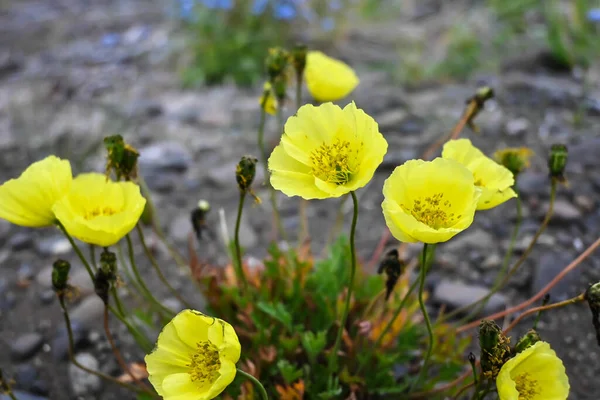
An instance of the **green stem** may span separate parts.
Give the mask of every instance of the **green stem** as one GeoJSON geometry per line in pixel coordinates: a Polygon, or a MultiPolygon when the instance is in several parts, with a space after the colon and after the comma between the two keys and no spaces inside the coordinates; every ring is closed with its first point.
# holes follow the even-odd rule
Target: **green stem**
{"type": "Polygon", "coordinates": [[[91,261],[91,265],[92,265],[94,270],[97,270],[98,267],[97,266],[95,252],[95,245],[91,244],[89,244],[90,256],[91,261]]]}
{"type": "Polygon", "coordinates": [[[149,289],[146,285],[138,270],[135,260],[133,245],[130,237],[127,233],[126,237],[131,269],[137,281],[145,296],[150,301],[157,306],[160,311],[170,318],[174,316],[176,313],[163,305],[154,297],[149,289]]]}
{"type": "Polygon", "coordinates": [[[429,264],[432,260],[432,256],[428,262],[427,254],[429,245],[425,243],[423,248],[420,275],[420,281],[418,297],[420,308],[426,323],[429,341],[427,351],[423,359],[423,364],[417,379],[413,384],[413,388],[418,388],[421,382],[427,373],[429,360],[430,360],[434,345],[434,338],[432,324],[424,302],[423,295],[425,288],[425,282],[429,264]]]}
{"type": "Polygon", "coordinates": [[[149,353],[153,349],[154,345],[132,325],[125,319],[124,315],[122,315],[116,310],[112,306],[108,305],[107,307],[111,312],[119,321],[125,325],[136,341],[142,348],[145,353],[149,353]]]}
{"type": "Polygon", "coordinates": [[[116,289],[114,285],[112,285],[111,290],[110,290],[116,306],[117,306],[117,309],[120,314],[120,315],[124,316],[126,315],[121,301],[119,297],[116,289]]]}
{"type": "Polygon", "coordinates": [[[56,223],[59,228],[63,233],[70,243],[72,247],[82,262],[88,273],[93,283],[95,279],[94,273],[85,257],[73,239],[67,231],[60,221],[56,221],[56,223]]]}
{"type": "Polygon", "coordinates": [[[63,314],[67,331],[69,344],[68,348],[68,352],[69,356],[71,362],[79,368],[88,373],[99,377],[128,389],[139,393],[144,391],[142,389],[124,382],[123,382],[108,375],[106,375],[98,371],[92,370],[84,366],[78,362],[74,356],[74,344],[72,328],[70,318],[66,307],[64,301],[64,296],[58,294],[59,301],[63,314]]]}
{"type": "Polygon", "coordinates": [[[240,369],[236,369],[238,373],[254,383],[254,384],[258,389],[263,400],[268,400],[268,395],[265,388],[259,380],[250,374],[245,372],[240,369]]]}
{"type": "Polygon", "coordinates": [[[246,191],[240,191],[240,194],[238,208],[234,237],[234,242],[236,253],[236,267],[237,277],[241,284],[242,284],[244,293],[247,293],[248,289],[248,283],[245,276],[243,269],[241,249],[239,238],[239,234],[243,209],[244,202],[246,194],[246,191]]]}
{"type": "Polygon", "coordinates": [[[149,249],[146,243],[142,227],[138,223],[136,226],[139,237],[143,248],[146,255],[150,261],[158,276],[161,281],[172,293],[184,306],[190,309],[194,308],[180,295],[178,291],[171,286],[160,268],[156,259],[149,249]]]}
{"type": "Polygon", "coordinates": [[[328,371],[333,375],[337,360],[337,354],[340,346],[343,333],[347,321],[354,284],[354,280],[356,269],[355,235],[358,216],[358,200],[354,191],[349,192],[352,197],[354,208],[353,216],[350,234],[351,267],[348,285],[348,290],[341,320],[337,335],[328,363],[328,371]]]}

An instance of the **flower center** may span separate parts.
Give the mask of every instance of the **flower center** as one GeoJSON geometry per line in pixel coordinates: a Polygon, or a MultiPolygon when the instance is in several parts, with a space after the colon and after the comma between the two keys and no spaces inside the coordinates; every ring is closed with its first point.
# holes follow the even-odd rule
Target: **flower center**
{"type": "Polygon", "coordinates": [[[197,349],[196,353],[192,355],[190,364],[188,365],[190,369],[189,373],[192,381],[200,385],[202,385],[208,382],[214,382],[218,377],[221,364],[219,359],[219,355],[217,347],[209,341],[202,341],[197,344],[197,349]]]}
{"type": "Polygon", "coordinates": [[[415,199],[411,208],[403,204],[401,205],[404,210],[412,215],[417,220],[435,229],[451,227],[463,215],[455,215],[451,210],[452,204],[447,200],[443,200],[444,194],[442,193],[437,193],[429,197],[415,199]]]}
{"type": "Polygon", "coordinates": [[[519,400],[534,400],[535,396],[539,394],[539,390],[537,389],[538,383],[536,380],[531,379],[530,374],[526,372],[518,376],[514,379],[516,384],[516,388],[519,394],[519,400]]]}
{"type": "Polygon", "coordinates": [[[85,220],[90,220],[95,218],[99,216],[110,216],[117,213],[118,211],[113,209],[110,207],[106,206],[102,208],[98,207],[88,210],[85,211],[84,216],[85,220]]]}
{"type": "Polygon", "coordinates": [[[356,160],[359,150],[356,150],[353,158],[353,153],[350,142],[337,139],[332,145],[323,144],[312,152],[309,158],[311,162],[313,175],[324,181],[338,185],[344,185],[351,181],[354,171],[357,167],[356,160]]]}

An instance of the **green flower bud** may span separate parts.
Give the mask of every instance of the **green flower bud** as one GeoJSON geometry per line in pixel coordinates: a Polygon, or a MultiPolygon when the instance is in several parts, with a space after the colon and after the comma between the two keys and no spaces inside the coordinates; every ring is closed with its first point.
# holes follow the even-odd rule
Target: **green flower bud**
{"type": "Polygon", "coordinates": [[[268,54],[265,61],[267,71],[270,81],[273,81],[280,77],[286,75],[286,70],[289,64],[290,58],[290,54],[284,49],[280,47],[277,47],[269,49],[268,54]]]}
{"type": "Polygon", "coordinates": [[[65,260],[60,259],[53,262],[52,279],[52,283],[53,287],[56,292],[64,292],[68,287],[68,279],[69,273],[71,266],[69,262],[65,260]]]}
{"type": "Polygon", "coordinates": [[[556,179],[560,182],[565,182],[564,171],[567,163],[568,155],[568,151],[566,146],[561,144],[554,144],[551,148],[548,164],[549,169],[551,178],[556,179]]]}
{"type": "Polygon", "coordinates": [[[600,345],[600,282],[591,285],[586,291],[584,297],[587,302],[592,314],[592,321],[596,334],[598,345],[600,345]]]}
{"type": "Polygon", "coordinates": [[[479,338],[481,353],[481,368],[485,377],[491,379],[495,379],[504,363],[510,358],[510,353],[509,339],[503,334],[501,329],[494,321],[484,320],[480,323],[479,330],[479,338]]]}
{"type": "Polygon", "coordinates": [[[292,50],[291,55],[293,64],[295,69],[298,76],[302,76],[303,73],[306,66],[307,52],[307,46],[303,44],[297,44],[292,50]]]}
{"type": "Polygon", "coordinates": [[[256,165],[258,161],[255,157],[246,155],[242,157],[236,168],[236,180],[238,184],[240,191],[246,193],[250,191],[250,187],[255,177],[256,173],[256,165]]]}
{"type": "Polygon", "coordinates": [[[108,304],[109,299],[108,299],[111,286],[116,280],[116,274],[117,266],[116,255],[112,252],[106,250],[100,254],[100,267],[96,272],[94,280],[94,288],[96,293],[102,300],[106,304],[108,304]]]}
{"type": "Polygon", "coordinates": [[[492,99],[494,96],[494,92],[492,88],[485,86],[486,87],[482,87],[478,88],[475,94],[471,100],[473,100],[482,107],[484,105],[485,101],[492,99]]]}
{"type": "Polygon", "coordinates": [[[126,180],[130,180],[137,177],[137,161],[139,157],[139,152],[134,148],[128,144],[125,143],[121,135],[115,135],[104,138],[104,143],[108,153],[107,157],[106,174],[110,174],[111,170],[114,170],[117,180],[123,178],[126,180]]]}
{"type": "Polygon", "coordinates": [[[530,329],[526,334],[521,337],[514,347],[513,354],[517,354],[523,351],[532,346],[536,343],[541,340],[539,335],[534,329],[530,329]]]}
{"type": "Polygon", "coordinates": [[[502,165],[511,171],[515,177],[525,169],[530,166],[530,159],[533,154],[533,151],[526,147],[520,148],[508,148],[497,151],[494,155],[496,162],[502,165]]]}

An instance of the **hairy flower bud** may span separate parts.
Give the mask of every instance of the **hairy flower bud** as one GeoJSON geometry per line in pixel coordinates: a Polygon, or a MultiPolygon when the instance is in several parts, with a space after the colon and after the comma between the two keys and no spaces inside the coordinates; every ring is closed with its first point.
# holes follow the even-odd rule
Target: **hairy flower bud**
{"type": "Polygon", "coordinates": [[[270,80],[273,81],[280,77],[284,76],[287,72],[286,70],[289,64],[290,58],[289,52],[284,49],[280,47],[276,47],[269,49],[268,54],[265,61],[267,72],[270,80]]]}
{"type": "Polygon", "coordinates": [[[513,354],[517,354],[525,350],[541,340],[539,334],[533,328],[524,335],[519,339],[515,346],[513,350],[513,354]]]}
{"type": "Polygon", "coordinates": [[[236,180],[238,184],[240,191],[244,192],[248,192],[256,174],[256,165],[258,161],[255,157],[247,155],[242,157],[236,168],[236,180]]]}
{"type": "Polygon", "coordinates": [[[111,285],[116,281],[116,274],[117,266],[115,253],[105,250],[100,257],[100,267],[96,272],[94,280],[94,288],[96,293],[102,300],[106,304],[108,304],[108,298],[111,285]]]}
{"type": "Polygon", "coordinates": [[[479,330],[479,338],[481,353],[481,368],[483,373],[486,378],[494,379],[504,364],[510,357],[511,353],[509,343],[509,339],[503,334],[501,329],[495,322],[488,320],[484,320],[480,323],[479,330]]]}
{"type": "Polygon", "coordinates": [[[596,334],[598,344],[600,347],[600,282],[597,282],[589,287],[586,291],[584,297],[587,302],[592,314],[592,321],[596,334]]]}
{"type": "Polygon", "coordinates": [[[296,71],[297,76],[302,76],[303,73],[306,66],[307,52],[307,46],[303,44],[298,44],[291,50],[291,56],[294,67],[296,71]]]}
{"type": "Polygon", "coordinates": [[[566,146],[561,144],[554,144],[551,148],[548,164],[551,179],[556,179],[558,182],[565,183],[564,171],[567,163],[568,155],[568,151],[566,146]]]}
{"type": "Polygon", "coordinates": [[[494,155],[496,162],[502,165],[511,171],[516,178],[522,171],[530,166],[530,159],[533,154],[532,150],[526,147],[519,148],[508,148],[497,151],[494,155]]]}
{"type": "Polygon", "coordinates": [[[64,292],[68,287],[68,278],[71,265],[67,260],[58,259],[53,263],[52,278],[52,284],[54,289],[57,293],[64,292]]]}
{"type": "Polygon", "coordinates": [[[108,175],[112,169],[114,170],[117,180],[123,178],[126,180],[131,180],[137,177],[137,161],[139,157],[139,152],[129,144],[125,143],[121,135],[114,135],[104,138],[104,143],[108,153],[107,159],[106,174],[108,175]]]}

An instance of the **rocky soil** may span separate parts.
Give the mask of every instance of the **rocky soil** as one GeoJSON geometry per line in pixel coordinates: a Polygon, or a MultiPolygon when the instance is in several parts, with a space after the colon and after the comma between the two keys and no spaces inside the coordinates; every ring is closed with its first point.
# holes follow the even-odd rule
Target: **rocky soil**
{"type": "MultiPolygon", "coordinates": [[[[218,233],[218,209],[223,209],[231,229],[238,196],[233,174],[240,155],[258,153],[256,142],[258,88],[252,91],[226,86],[190,91],[182,90],[175,66],[182,36],[164,3],[157,0],[102,0],[91,2],[76,0],[0,0],[0,183],[18,175],[27,165],[51,153],[71,159],[75,172],[102,169],[104,152],[101,141],[104,135],[120,133],[141,151],[140,168],[153,194],[163,228],[174,244],[184,251],[190,229],[189,212],[201,198],[214,204],[209,220],[214,232],[202,245],[201,256],[218,263],[227,261],[218,233]]],[[[394,27],[383,24],[376,28],[353,32],[337,49],[359,72],[361,83],[352,98],[377,120],[391,147],[373,181],[359,192],[361,227],[357,235],[360,257],[368,262],[385,226],[380,207],[382,183],[394,167],[421,154],[428,144],[450,130],[459,118],[466,100],[480,83],[492,86],[497,95],[478,120],[481,134],[463,133],[489,154],[506,146],[530,146],[536,153],[530,169],[519,179],[525,216],[513,259],[524,251],[548,208],[549,188],[545,158],[552,143],[569,144],[568,187],[560,187],[553,220],[531,256],[506,289],[492,299],[487,311],[496,311],[515,304],[537,292],[600,234],[600,94],[593,70],[591,90],[584,91],[582,82],[572,75],[553,75],[526,61],[497,76],[477,76],[461,84],[432,85],[408,91],[391,80],[388,74],[366,66],[374,47],[386,49],[392,42],[394,27]]],[[[56,229],[30,230],[0,221],[0,365],[16,382],[17,397],[21,400],[50,399],[125,399],[134,397],[72,367],[67,363],[67,340],[60,309],[50,286],[51,262],[59,256],[73,262],[71,283],[79,288],[79,296],[69,303],[74,325],[78,361],[111,374],[120,373],[101,328],[102,304],[93,294],[93,287],[66,241],[56,229]]],[[[433,304],[456,307],[478,298],[493,282],[504,255],[515,218],[514,200],[493,210],[479,213],[473,226],[450,242],[439,246],[436,265],[429,279],[433,304]]],[[[565,361],[572,385],[572,399],[598,399],[599,350],[587,305],[578,305],[543,315],[540,332],[565,361]]],[[[257,206],[247,205],[242,230],[248,257],[262,257],[272,235],[268,200],[257,206]]],[[[576,295],[600,278],[600,254],[590,256],[551,293],[554,302],[576,295]]],[[[308,210],[313,248],[320,253],[341,200],[311,202],[308,210]]],[[[204,304],[184,270],[179,269],[149,230],[145,232],[173,285],[201,310],[204,304]]],[[[143,356],[119,324],[111,324],[127,361],[140,361],[143,356]]],[[[285,228],[292,233],[298,231],[297,199],[280,199],[285,228]]],[[[183,307],[159,282],[148,265],[141,266],[157,296],[175,309],[183,307]]],[[[279,140],[274,121],[270,121],[267,134],[271,147],[279,140]]],[[[348,222],[351,205],[348,201],[342,206],[348,222]]],[[[134,303],[135,299],[123,288],[124,296],[134,303]]],[[[264,188],[258,189],[259,196],[267,198],[264,188]]]]}

